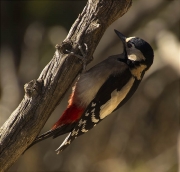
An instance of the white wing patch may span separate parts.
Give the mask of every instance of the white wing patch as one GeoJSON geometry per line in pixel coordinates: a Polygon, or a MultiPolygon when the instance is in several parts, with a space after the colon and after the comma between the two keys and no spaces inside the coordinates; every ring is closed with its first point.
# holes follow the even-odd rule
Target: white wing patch
{"type": "Polygon", "coordinates": [[[85,116],[89,116],[89,113],[87,112],[86,111],[85,116]]]}
{"type": "Polygon", "coordinates": [[[100,107],[100,119],[103,119],[104,118],[111,113],[112,113],[112,112],[119,104],[126,96],[131,88],[135,80],[136,79],[132,77],[129,81],[120,91],[114,90],[111,94],[111,99],[105,103],[105,104],[100,107]]]}
{"type": "Polygon", "coordinates": [[[83,127],[81,131],[84,133],[84,132],[88,132],[89,131],[84,128],[83,127]]]}
{"type": "Polygon", "coordinates": [[[75,130],[72,131],[72,136],[77,135],[78,135],[79,131],[79,128],[77,131],[75,130]]]}
{"type": "Polygon", "coordinates": [[[97,104],[92,102],[92,107],[95,107],[96,105],[97,104]]]}
{"type": "MultiPolygon", "coordinates": [[[[82,118],[79,122],[78,127],[79,127],[83,128],[81,130],[81,132],[86,132],[89,131],[85,129],[85,126],[87,121],[85,119],[83,122],[82,118]]],[[[79,133],[79,128],[77,131],[78,133],[77,134],[75,133],[75,135],[78,135],[79,133]]],[[[72,137],[74,134],[74,133],[73,133],[75,129],[72,131],[72,137]]]]}
{"type": "Polygon", "coordinates": [[[81,127],[81,125],[84,125],[85,126],[87,121],[85,119],[83,122],[82,118],[79,122],[78,126],[81,127]]]}
{"type": "MultiPolygon", "coordinates": [[[[95,108],[91,110],[92,113],[96,112],[95,111],[95,108]]],[[[92,102],[92,104],[93,104],[93,103],[92,102]]],[[[93,107],[93,106],[92,105],[92,107],[93,107]]]]}
{"type": "Polygon", "coordinates": [[[94,114],[95,113],[92,113],[91,118],[91,119],[93,123],[96,123],[100,120],[96,118],[94,114]]]}

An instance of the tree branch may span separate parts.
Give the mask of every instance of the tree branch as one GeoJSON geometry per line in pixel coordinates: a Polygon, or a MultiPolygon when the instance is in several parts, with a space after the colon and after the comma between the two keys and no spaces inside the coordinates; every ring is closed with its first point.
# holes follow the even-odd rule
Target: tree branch
{"type": "Polygon", "coordinates": [[[0,163],[1,171],[6,171],[20,156],[24,151],[33,141],[39,133],[53,111],[60,102],[65,93],[82,68],[82,65],[76,57],[71,54],[65,54],[65,49],[73,49],[77,54],[79,51],[76,42],[81,44],[86,43],[88,47],[87,58],[89,63],[95,49],[106,29],[110,24],[127,12],[127,11],[131,5],[131,0],[89,0],[81,13],[71,28],[66,38],[60,46],[56,46],[56,50],[52,59],[43,70],[37,80],[33,80],[24,85],[25,91],[25,96],[19,105],[0,129],[0,163]]]}

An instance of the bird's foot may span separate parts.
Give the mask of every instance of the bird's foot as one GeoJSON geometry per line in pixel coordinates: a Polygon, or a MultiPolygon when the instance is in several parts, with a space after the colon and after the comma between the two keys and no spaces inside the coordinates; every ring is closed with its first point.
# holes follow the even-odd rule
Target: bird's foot
{"type": "Polygon", "coordinates": [[[83,64],[83,72],[87,71],[86,70],[87,63],[88,61],[87,56],[88,48],[86,43],[84,43],[85,47],[85,52],[82,47],[79,43],[75,42],[75,44],[79,45],[78,46],[79,51],[80,49],[81,55],[75,53],[75,52],[67,50],[66,48],[66,51],[67,53],[72,54],[81,60],[83,64]]]}

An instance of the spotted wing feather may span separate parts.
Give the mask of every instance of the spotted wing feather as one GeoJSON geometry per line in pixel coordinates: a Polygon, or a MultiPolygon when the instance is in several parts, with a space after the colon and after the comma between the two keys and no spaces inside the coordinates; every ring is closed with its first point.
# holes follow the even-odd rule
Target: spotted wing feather
{"type": "MultiPolygon", "coordinates": [[[[122,64],[122,68],[121,73],[117,73],[109,76],[108,80],[107,80],[99,90],[95,98],[91,101],[86,110],[83,114],[81,118],[75,126],[71,133],[69,134],[61,145],[56,151],[59,153],[72,143],[72,141],[78,137],[79,136],[87,132],[91,129],[97,124],[101,121],[102,121],[103,117],[101,115],[102,107],[111,99],[113,95],[112,94],[114,91],[119,92],[121,92],[122,88],[127,84],[130,79],[131,81],[132,76],[129,70],[128,66],[126,66],[123,62],[122,64]]],[[[110,114],[114,109],[109,113],[110,114]]],[[[121,102],[119,102],[118,106],[121,102]]]]}

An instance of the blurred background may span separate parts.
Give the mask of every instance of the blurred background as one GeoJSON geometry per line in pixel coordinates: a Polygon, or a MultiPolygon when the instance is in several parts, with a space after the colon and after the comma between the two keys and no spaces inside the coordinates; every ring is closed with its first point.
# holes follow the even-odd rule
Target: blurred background
{"type": "MultiPolygon", "coordinates": [[[[178,134],[179,130],[180,82],[180,11],[180,1],[176,0],[153,0],[149,1],[141,0],[136,0],[128,12],[121,18],[115,22],[107,29],[94,54],[94,60],[88,67],[93,65],[111,55],[120,53],[121,49],[121,44],[113,30],[116,29],[128,36],[137,36],[142,38],[151,44],[155,53],[154,64],[147,73],[143,81],[134,96],[120,109],[108,117],[91,131],[75,140],[66,150],[59,155],[56,155],[54,150],[59,146],[65,137],[65,135],[53,140],[49,139],[37,144],[30,149],[10,168],[9,172],[34,172],[39,171],[54,172],[58,171],[79,172],[97,171],[110,172],[178,172],[178,134]]],[[[84,7],[87,1],[1,1],[1,25],[0,68],[0,126],[4,123],[23,98],[24,92],[23,85],[33,79],[38,78],[41,71],[53,56],[56,44],[61,43],[66,36],[71,26],[84,7]]],[[[59,117],[67,105],[67,101],[71,90],[71,87],[64,99],[51,116],[44,127],[42,132],[49,130],[59,117]]]]}

